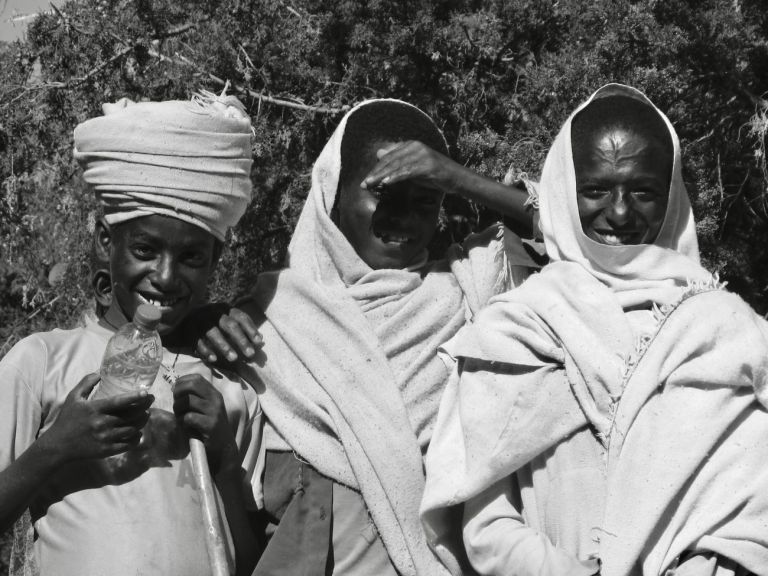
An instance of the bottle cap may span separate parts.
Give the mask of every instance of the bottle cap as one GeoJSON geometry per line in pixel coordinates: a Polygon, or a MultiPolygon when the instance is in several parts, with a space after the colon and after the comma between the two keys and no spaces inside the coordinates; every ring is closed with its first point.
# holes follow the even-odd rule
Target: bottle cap
{"type": "Polygon", "coordinates": [[[155,330],[161,319],[161,313],[160,309],[153,305],[149,304],[141,304],[136,311],[133,320],[134,324],[138,325],[148,330],[155,330]]]}

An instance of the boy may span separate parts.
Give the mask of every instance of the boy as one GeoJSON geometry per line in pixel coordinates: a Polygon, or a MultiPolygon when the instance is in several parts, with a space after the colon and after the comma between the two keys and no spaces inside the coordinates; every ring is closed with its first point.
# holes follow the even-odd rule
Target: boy
{"type": "MultiPolygon", "coordinates": [[[[526,193],[485,179],[448,159],[445,138],[432,120],[416,107],[396,99],[369,100],[354,107],[342,120],[314,165],[312,186],[289,247],[287,267],[279,272],[262,274],[255,290],[255,305],[246,306],[264,334],[264,351],[241,369],[243,375],[259,392],[265,416],[263,471],[254,475],[254,485],[261,484],[264,510],[272,534],[254,575],[309,574],[400,576],[446,574],[426,544],[417,516],[424,481],[422,457],[430,441],[436,411],[449,371],[436,349],[465,326],[491,296],[522,281],[534,267],[517,237],[496,226],[450,249],[445,259],[428,261],[427,247],[436,230],[444,193],[461,194],[524,222],[526,193]]],[[[245,358],[256,326],[248,327],[240,311],[219,323],[225,334],[208,333],[214,353],[228,354],[237,348],[245,358]],[[233,328],[239,321],[247,326],[240,334],[233,328]],[[232,345],[221,345],[222,336],[228,336],[232,345]]]]}
{"type": "Polygon", "coordinates": [[[75,156],[84,168],[84,179],[94,190],[105,214],[96,229],[96,249],[109,264],[113,296],[103,318],[78,329],[35,334],[18,343],[0,363],[0,507],[0,528],[6,529],[29,507],[36,532],[35,557],[42,575],[120,575],[151,574],[210,575],[210,567],[204,539],[201,509],[189,453],[188,434],[203,439],[234,544],[238,573],[250,574],[257,552],[246,515],[240,463],[244,452],[257,446],[250,427],[258,404],[254,393],[235,379],[207,370],[200,362],[173,347],[178,340],[174,331],[193,308],[205,300],[207,283],[215,267],[227,229],[238,221],[251,197],[250,121],[237,99],[203,96],[189,102],[133,103],[126,100],[104,106],[105,116],[87,121],[75,129],[75,156]],[[106,344],[115,329],[132,318],[138,306],[147,302],[160,308],[162,316],[158,329],[165,345],[162,368],[149,392],[138,391],[105,398],[99,394],[97,373],[106,344]]]}
{"type": "Polygon", "coordinates": [[[443,397],[426,463],[427,482],[421,512],[429,543],[453,573],[470,572],[484,575],[619,576],[768,574],[768,541],[765,530],[768,445],[764,441],[768,420],[765,397],[768,356],[765,322],[700,265],[693,215],[683,181],[679,141],[671,123],[644,94],[626,85],[607,84],[570,116],[553,143],[542,171],[540,205],[542,231],[551,263],[518,288],[496,298],[480,314],[472,327],[446,347],[460,363],[443,397]],[[462,518],[462,538],[456,538],[457,519],[462,518]]]}

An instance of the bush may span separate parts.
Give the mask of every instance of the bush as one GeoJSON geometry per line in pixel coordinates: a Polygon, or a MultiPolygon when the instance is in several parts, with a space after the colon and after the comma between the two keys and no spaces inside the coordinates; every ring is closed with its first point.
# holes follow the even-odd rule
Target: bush
{"type": "MultiPolygon", "coordinates": [[[[127,96],[136,100],[185,98],[198,87],[219,91],[227,80],[246,105],[255,124],[254,202],[232,236],[210,293],[214,299],[230,300],[248,291],[257,273],[280,264],[307,191],[312,163],[345,109],[363,98],[388,96],[406,99],[427,111],[444,130],[457,160],[500,180],[511,167],[536,176],[557,129],[574,106],[604,82],[617,81],[637,86],[668,114],[680,133],[685,161],[684,174],[693,201],[704,262],[761,313],[768,312],[768,176],[765,153],[768,77],[768,17],[760,0],[428,0],[420,2],[374,0],[327,2],[316,0],[194,0],[178,4],[167,0],[78,0],[39,17],[30,28],[27,39],[0,48],[0,355],[26,333],[74,324],[90,305],[90,236],[95,216],[94,202],[79,180],[71,155],[73,127],[87,118],[100,114],[100,103],[127,96]]],[[[465,220],[476,221],[474,208],[453,199],[445,209],[465,220]]],[[[432,249],[439,251],[453,231],[447,229],[432,249]]]]}

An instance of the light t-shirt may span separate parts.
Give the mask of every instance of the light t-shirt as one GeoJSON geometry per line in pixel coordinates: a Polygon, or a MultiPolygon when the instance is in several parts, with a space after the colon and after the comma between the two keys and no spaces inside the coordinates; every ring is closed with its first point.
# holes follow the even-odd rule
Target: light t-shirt
{"type": "MultiPolygon", "coordinates": [[[[198,359],[164,350],[163,366],[150,391],[155,397],[141,443],[135,450],[111,458],[76,462],[62,467],[49,480],[30,506],[36,534],[35,559],[43,576],[132,576],[156,574],[187,576],[210,576],[210,568],[204,537],[201,509],[186,436],[179,428],[174,415],[171,386],[162,376],[172,368],[179,375],[193,371],[207,375],[223,396],[230,423],[242,455],[258,453],[259,425],[251,426],[260,416],[256,393],[241,381],[207,369],[198,359]]],[[[55,422],[65,398],[84,376],[98,370],[111,331],[93,322],[86,327],[35,334],[21,341],[0,362],[0,469],[6,468],[55,422]]],[[[222,529],[228,535],[226,521],[221,513],[222,529]]],[[[253,501],[249,489],[245,499],[253,501]]],[[[234,557],[230,538],[229,554],[234,557]]]]}

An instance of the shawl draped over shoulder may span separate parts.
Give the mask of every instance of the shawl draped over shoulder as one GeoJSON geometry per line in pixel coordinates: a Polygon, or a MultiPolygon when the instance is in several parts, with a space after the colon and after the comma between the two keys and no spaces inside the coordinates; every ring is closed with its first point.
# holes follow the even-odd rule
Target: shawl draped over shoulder
{"type": "Polygon", "coordinates": [[[456,517],[465,503],[579,430],[592,429],[604,453],[606,501],[594,504],[603,510],[598,547],[601,576],[659,575],[674,567],[683,552],[719,554],[758,574],[768,574],[768,466],[768,413],[768,333],[765,323],[740,298],[723,290],[718,281],[700,266],[693,217],[681,175],[679,141],[670,123],[662,113],[674,143],[674,161],[668,210],[654,245],[611,246],[598,244],[584,235],[579,222],[570,129],[572,118],[595,98],[620,93],[654,106],[641,92],[615,83],[602,88],[568,118],[546,158],[539,192],[541,227],[552,263],[519,287],[497,297],[445,348],[455,357],[484,365],[497,377],[472,379],[470,387],[455,373],[443,395],[433,440],[426,458],[427,480],[421,515],[429,543],[453,573],[460,573],[465,562],[460,535],[456,535],[456,517]],[[655,328],[638,336],[628,320],[628,310],[648,309],[655,328]],[[544,375],[533,379],[519,376],[525,372],[544,375]]]}
{"type": "Polygon", "coordinates": [[[452,337],[487,300],[527,273],[530,258],[497,226],[450,249],[447,260],[427,262],[426,254],[410,269],[372,269],[363,262],[329,216],[335,200],[340,170],[340,148],[348,116],[371,101],[362,103],[345,116],[315,163],[310,191],[289,247],[288,268],[261,276],[255,292],[255,302],[263,314],[264,358],[246,368],[256,372],[251,382],[261,382],[260,401],[265,414],[276,431],[299,457],[330,479],[361,492],[388,553],[398,572],[404,575],[446,574],[444,568],[427,546],[417,513],[424,485],[423,454],[430,439],[440,397],[451,370],[437,354],[438,347],[452,337]]]}

